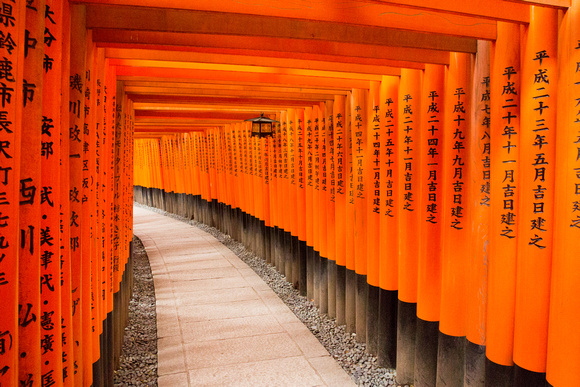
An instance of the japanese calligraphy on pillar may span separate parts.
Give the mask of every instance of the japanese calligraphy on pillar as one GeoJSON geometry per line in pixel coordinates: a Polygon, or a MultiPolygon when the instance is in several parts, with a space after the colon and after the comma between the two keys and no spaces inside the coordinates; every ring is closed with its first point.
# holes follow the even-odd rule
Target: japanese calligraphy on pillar
{"type": "Polygon", "coordinates": [[[305,189],[305,172],[304,164],[305,166],[304,143],[304,128],[303,121],[298,118],[296,122],[297,139],[298,139],[297,149],[298,155],[298,189],[305,189]]]}
{"type": "Polygon", "coordinates": [[[414,156],[416,152],[414,152],[415,144],[415,129],[416,123],[414,118],[414,114],[412,102],[414,96],[410,94],[404,94],[401,103],[402,113],[402,129],[404,133],[400,137],[401,143],[400,154],[402,158],[403,166],[403,198],[402,209],[406,211],[415,211],[415,204],[414,191],[419,188],[412,185],[415,181],[414,176],[418,174],[415,170],[417,161],[414,156]]]}
{"type": "Polygon", "coordinates": [[[334,136],[335,140],[333,143],[333,151],[335,163],[334,174],[335,182],[334,195],[343,195],[346,193],[345,186],[345,149],[344,143],[345,139],[344,124],[344,115],[340,112],[336,115],[334,129],[334,136]]]}
{"type": "Polygon", "coordinates": [[[335,202],[336,192],[335,186],[336,184],[335,161],[334,136],[334,116],[330,114],[327,119],[326,132],[326,159],[329,161],[326,163],[327,177],[327,185],[329,194],[329,198],[330,202],[335,202]]]}
{"type": "MultiPolygon", "coordinates": [[[[19,218],[20,228],[17,238],[20,244],[19,259],[19,315],[18,350],[19,354],[18,377],[20,384],[32,383],[40,384],[42,371],[40,364],[41,354],[46,351],[39,345],[41,341],[40,324],[41,309],[40,295],[42,288],[40,274],[40,262],[41,206],[40,201],[41,185],[41,172],[42,102],[43,98],[42,87],[44,72],[42,66],[44,51],[43,37],[45,30],[45,2],[40,0],[26,2],[26,20],[24,38],[24,55],[22,88],[21,147],[20,172],[19,218]]],[[[46,343],[47,347],[51,345],[54,338],[49,338],[46,343]]]]}
{"type": "Polygon", "coordinates": [[[364,148],[365,144],[364,129],[365,131],[362,113],[363,107],[357,104],[354,108],[353,129],[354,134],[353,141],[353,157],[355,181],[355,198],[365,198],[364,169],[364,148]]]}
{"type": "Polygon", "coordinates": [[[452,206],[450,208],[451,227],[458,230],[462,229],[466,226],[463,221],[465,208],[467,202],[466,194],[465,179],[464,177],[466,157],[466,134],[464,122],[466,118],[465,102],[467,98],[465,91],[462,87],[457,87],[453,94],[455,98],[452,113],[454,125],[453,130],[450,134],[452,137],[452,166],[451,181],[453,196],[452,206]]]}
{"type": "MultiPolygon", "coordinates": [[[[20,159],[18,151],[21,128],[21,104],[16,98],[16,90],[22,86],[22,74],[16,70],[23,65],[19,61],[22,43],[19,39],[25,27],[24,3],[13,3],[5,1],[0,16],[0,75],[0,227],[0,291],[2,295],[2,310],[11,311],[18,310],[18,247],[17,239],[19,231],[18,213],[19,209],[18,204],[19,198],[18,191],[20,178],[18,174],[20,159]]],[[[17,385],[18,381],[17,365],[18,361],[17,345],[19,318],[12,313],[4,313],[0,318],[0,385],[17,385]]]]}
{"type": "Polygon", "coordinates": [[[380,187],[381,177],[380,179],[381,169],[381,123],[380,125],[381,116],[380,106],[378,103],[372,107],[372,112],[371,133],[368,134],[372,136],[369,141],[372,145],[371,149],[372,149],[370,161],[372,170],[371,189],[372,194],[370,195],[372,199],[372,213],[380,214],[380,194],[381,192],[380,187]]]}
{"type": "Polygon", "coordinates": [[[479,148],[481,153],[481,167],[483,183],[480,188],[480,205],[490,207],[490,196],[491,192],[490,188],[491,168],[490,152],[491,142],[489,128],[490,130],[490,77],[486,76],[481,80],[482,90],[480,101],[483,105],[481,117],[479,124],[483,131],[482,135],[479,139],[480,144],[479,148]]]}
{"type": "Polygon", "coordinates": [[[442,150],[441,149],[442,138],[440,104],[442,99],[437,90],[428,90],[427,101],[428,106],[426,108],[427,122],[426,139],[424,140],[426,144],[425,160],[427,179],[425,184],[427,193],[425,207],[425,221],[434,224],[440,223],[440,214],[439,207],[442,198],[438,197],[441,193],[440,180],[442,178],[441,159],[442,150]]]}
{"type": "Polygon", "coordinates": [[[553,105],[553,95],[550,82],[554,83],[555,74],[550,73],[554,70],[545,64],[557,53],[542,50],[535,53],[533,60],[536,64],[533,82],[532,97],[534,101],[531,112],[526,112],[534,119],[533,136],[526,137],[530,143],[524,145],[533,148],[532,156],[525,161],[530,161],[533,168],[525,179],[533,179],[532,190],[525,193],[533,198],[531,208],[522,208],[525,213],[525,217],[529,222],[526,228],[530,230],[528,244],[538,249],[545,249],[548,244],[546,236],[551,228],[551,215],[549,210],[552,206],[552,202],[547,202],[546,196],[551,197],[551,192],[554,179],[553,168],[553,160],[555,135],[554,130],[555,119],[549,120],[556,115],[551,113],[557,108],[553,105]]]}
{"type": "Polygon", "coordinates": [[[519,135],[518,131],[519,127],[519,112],[519,98],[518,94],[519,86],[519,76],[517,71],[511,66],[504,68],[503,79],[503,89],[501,97],[503,104],[501,105],[502,113],[501,117],[503,129],[502,136],[502,168],[499,172],[503,177],[502,185],[503,205],[503,212],[501,215],[501,222],[504,226],[501,231],[501,236],[511,239],[515,238],[517,235],[516,219],[517,197],[518,179],[516,166],[518,165],[519,153],[519,135]]]}
{"type": "Polygon", "coordinates": [[[50,172],[42,174],[40,200],[41,210],[40,251],[41,313],[40,317],[42,352],[41,372],[42,383],[60,378],[62,374],[62,330],[61,305],[60,224],[61,178],[60,174],[61,152],[60,136],[61,128],[61,114],[62,32],[62,2],[47,0],[45,11],[44,63],[42,124],[41,131],[41,170],[50,172]]]}
{"type": "Polygon", "coordinates": [[[570,219],[570,227],[575,229],[580,230],[580,39],[579,39],[575,48],[575,57],[579,59],[579,61],[575,63],[575,68],[573,71],[573,78],[572,82],[574,86],[572,89],[572,98],[575,103],[574,106],[575,115],[573,117],[571,125],[576,138],[572,145],[576,150],[576,157],[573,161],[572,168],[574,173],[573,174],[576,178],[573,188],[573,192],[575,196],[573,202],[568,204],[571,208],[572,212],[572,219],[570,219]]]}

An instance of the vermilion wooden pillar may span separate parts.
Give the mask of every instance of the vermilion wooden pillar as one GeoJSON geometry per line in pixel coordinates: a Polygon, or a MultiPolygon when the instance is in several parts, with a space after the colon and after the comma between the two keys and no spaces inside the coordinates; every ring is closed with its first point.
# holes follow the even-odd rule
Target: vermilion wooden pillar
{"type": "MultiPolygon", "coordinates": [[[[70,223],[69,219],[70,209],[70,165],[69,161],[70,149],[70,120],[69,107],[66,102],[70,100],[70,79],[65,76],[61,76],[61,102],[60,106],[61,128],[59,135],[61,149],[60,156],[60,215],[61,232],[60,251],[61,309],[62,378],[64,386],[74,386],[74,357],[72,303],[72,269],[70,257],[70,223]]],[[[61,70],[63,74],[70,74],[70,44],[71,18],[69,2],[62,1],[62,30],[63,38],[61,42],[62,60],[61,70]]]]}
{"type": "Polygon", "coordinates": [[[327,269],[328,285],[328,315],[332,318],[336,318],[336,245],[335,222],[335,203],[336,193],[335,156],[334,133],[335,127],[334,100],[330,100],[326,102],[326,187],[327,191],[326,232],[327,269]]]}
{"type": "Polygon", "coordinates": [[[314,265],[313,222],[313,212],[314,168],[314,136],[313,107],[306,107],[304,110],[305,142],[305,211],[304,215],[305,221],[307,252],[306,262],[307,268],[307,298],[311,301],[314,297],[314,265]]]}
{"type": "Polygon", "coordinates": [[[346,247],[345,254],[346,269],[345,284],[345,310],[346,330],[350,333],[356,332],[356,282],[354,244],[354,233],[355,211],[355,178],[354,171],[352,121],[352,110],[353,100],[352,91],[346,96],[345,109],[345,162],[346,174],[345,178],[346,190],[346,203],[345,216],[346,228],[345,233],[346,237],[345,246],[346,247]]]}
{"type": "MultiPolygon", "coordinates": [[[[19,360],[18,371],[19,384],[41,383],[41,354],[50,350],[53,340],[46,339],[43,346],[39,345],[41,341],[41,296],[40,254],[41,246],[41,193],[42,189],[41,174],[41,133],[38,129],[42,126],[43,74],[44,45],[34,43],[43,41],[45,20],[44,16],[45,2],[41,0],[28,4],[25,15],[26,21],[27,39],[23,42],[25,54],[23,64],[23,78],[22,85],[15,85],[14,89],[22,88],[22,99],[15,98],[16,103],[23,103],[22,116],[17,118],[22,121],[21,138],[21,146],[20,167],[19,217],[20,230],[16,238],[10,242],[19,244],[18,262],[19,278],[19,299],[18,314],[19,318],[18,345],[19,360]]],[[[18,154],[20,149],[13,149],[14,154],[18,154]]],[[[45,283],[44,288],[48,290],[45,283]]]]}
{"type": "Polygon", "coordinates": [[[336,285],[335,289],[336,299],[336,320],[339,325],[346,325],[345,312],[346,250],[346,180],[347,173],[346,166],[346,152],[345,145],[346,141],[345,103],[346,98],[342,95],[336,95],[333,106],[334,126],[333,134],[334,180],[334,229],[336,269],[336,285]]]}
{"type": "Polygon", "coordinates": [[[472,204],[469,200],[472,183],[472,173],[469,161],[471,157],[471,113],[472,58],[470,54],[458,53],[451,53],[446,82],[444,107],[445,111],[444,122],[445,138],[443,160],[445,177],[443,181],[444,189],[443,228],[443,250],[441,265],[442,273],[440,331],[437,372],[438,383],[444,381],[453,385],[463,384],[466,325],[466,302],[468,259],[472,246],[471,242],[472,232],[471,218],[472,204]]]}
{"type": "Polygon", "coordinates": [[[80,303],[82,310],[83,338],[83,352],[84,384],[90,384],[93,380],[93,367],[95,352],[98,346],[94,323],[94,315],[95,311],[93,302],[96,271],[94,251],[92,247],[91,216],[95,203],[93,191],[94,187],[94,176],[91,172],[91,161],[94,150],[94,132],[96,113],[94,103],[94,80],[95,76],[94,61],[94,46],[92,40],[92,33],[87,30],[86,51],[86,58],[85,62],[83,96],[85,100],[84,116],[83,137],[80,154],[82,181],[80,193],[81,211],[78,215],[81,223],[81,235],[80,242],[82,265],[82,278],[83,284],[80,303]]]}
{"type": "Polygon", "coordinates": [[[552,276],[550,298],[547,365],[547,380],[552,386],[580,384],[580,373],[576,372],[576,365],[580,363],[580,355],[577,350],[580,346],[580,335],[577,328],[580,308],[580,300],[577,296],[580,271],[578,258],[580,254],[580,245],[578,241],[580,237],[580,52],[580,2],[574,2],[563,17],[559,40],[560,54],[560,76],[558,86],[558,130],[556,138],[556,163],[557,167],[555,183],[554,244],[552,263],[552,276]]]}
{"type": "Polygon", "coordinates": [[[297,109],[295,123],[296,127],[295,132],[296,161],[297,199],[297,210],[296,220],[298,243],[296,246],[298,250],[294,252],[298,261],[298,272],[296,278],[298,282],[298,287],[302,295],[307,295],[306,246],[307,235],[306,224],[307,221],[306,216],[306,162],[305,125],[305,113],[304,109],[297,109]]]}
{"type": "Polygon", "coordinates": [[[399,148],[399,100],[398,96],[399,84],[399,78],[383,76],[381,83],[379,100],[381,104],[381,159],[380,191],[379,256],[379,287],[378,358],[380,365],[389,368],[396,368],[397,326],[398,291],[398,269],[399,229],[398,225],[400,209],[399,186],[398,152],[399,148]]]}
{"type": "Polygon", "coordinates": [[[521,385],[533,385],[544,381],[546,368],[549,305],[554,224],[553,212],[554,204],[555,157],[558,70],[558,14],[557,10],[533,6],[531,10],[531,23],[523,34],[522,65],[521,114],[522,120],[520,156],[521,157],[519,230],[517,250],[515,315],[514,324],[514,347],[513,358],[516,365],[515,383],[521,385]]]}
{"type": "Polygon", "coordinates": [[[327,138],[327,122],[332,109],[330,100],[320,104],[319,129],[319,188],[318,219],[319,231],[318,235],[319,247],[319,275],[318,279],[319,289],[319,306],[321,313],[328,313],[329,296],[328,287],[329,289],[328,276],[328,251],[327,247],[328,237],[327,233],[328,223],[327,215],[328,213],[328,188],[327,153],[328,149],[327,138]]]}
{"type": "Polygon", "coordinates": [[[426,64],[421,94],[421,189],[419,210],[421,219],[420,248],[418,267],[417,310],[417,324],[414,380],[416,385],[435,385],[437,373],[437,358],[439,327],[441,292],[441,266],[444,186],[443,149],[447,134],[444,130],[445,66],[426,64]]]}
{"type": "Polygon", "coordinates": [[[366,109],[368,118],[366,127],[367,135],[367,143],[365,159],[365,167],[367,194],[367,212],[366,216],[367,222],[367,281],[368,285],[367,304],[367,319],[366,340],[368,351],[377,356],[378,345],[379,281],[380,207],[381,142],[383,141],[382,134],[381,119],[380,82],[371,81],[366,109]]]}
{"type": "Polygon", "coordinates": [[[20,147],[22,128],[22,88],[24,52],[23,42],[25,27],[25,3],[21,2],[10,6],[14,17],[13,24],[9,23],[0,27],[0,31],[6,36],[11,36],[13,43],[0,48],[0,54],[12,67],[10,74],[0,85],[4,94],[1,103],[2,124],[5,130],[0,131],[0,142],[3,150],[0,154],[0,167],[3,172],[0,180],[3,194],[0,206],[1,219],[0,238],[0,291],[3,295],[3,301],[0,305],[0,340],[4,349],[0,357],[0,384],[11,385],[17,385],[19,380],[18,362],[19,356],[19,276],[18,253],[20,248],[18,244],[19,227],[20,147]]]}
{"type": "Polygon", "coordinates": [[[312,233],[313,237],[312,241],[313,249],[313,270],[314,275],[313,280],[313,298],[314,302],[318,307],[320,304],[320,283],[319,279],[320,271],[320,181],[321,177],[320,168],[320,134],[319,132],[321,116],[320,106],[314,104],[312,111],[312,118],[313,154],[313,179],[312,202],[312,225],[313,229],[312,233]]]}
{"type": "Polygon", "coordinates": [[[490,116],[491,124],[490,128],[491,190],[491,199],[488,295],[487,307],[489,311],[487,318],[486,341],[486,354],[488,361],[486,368],[486,380],[499,386],[510,386],[513,379],[513,337],[515,293],[517,237],[518,233],[517,219],[519,207],[519,174],[520,118],[521,71],[520,62],[520,27],[514,24],[498,22],[498,38],[492,46],[492,57],[490,81],[490,116]]]}
{"type": "Polygon", "coordinates": [[[415,243],[416,233],[419,229],[420,167],[420,146],[421,142],[420,127],[422,110],[421,103],[421,91],[422,73],[418,70],[409,70],[403,69],[401,73],[401,80],[399,88],[399,121],[398,154],[399,190],[397,199],[399,208],[399,253],[398,276],[399,296],[397,332],[397,383],[412,383],[414,376],[416,318],[417,286],[417,271],[419,248],[419,244],[415,243]]]}
{"type": "Polygon", "coordinates": [[[361,89],[352,90],[353,98],[351,109],[351,119],[352,155],[354,182],[354,203],[355,207],[354,220],[354,249],[356,280],[356,326],[357,340],[363,343],[366,339],[366,303],[368,286],[367,281],[367,207],[369,189],[366,185],[367,178],[365,174],[365,155],[368,144],[367,131],[367,115],[368,91],[361,89]]]}
{"type": "Polygon", "coordinates": [[[42,89],[43,97],[41,141],[41,170],[48,171],[41,176],[41,225],[40,258],[41,293],[41,338],[46,344],[51,343],[51,349],[41,350],[41,373],[43,382],[51,379],[55,381],[55,386],[61,386],[63,382],[62,374],[63,364],[61,301],[61,267],[60,263],[61,247],[60,219],[61,205],[61,143],[60,134],[67,131],[67,126],[62,127],[61,114],[62,63],[63,63],[62,47],[60,43],[63,39],[62,13],[63,0],[47,0],[46,5],[51,12],[45,16],[45,36],[51,36],[55,39],[45,40],[44,52],[45,56],[44,76],[42,89]]]}
{"type": "Polygon", "coordinates": [[[74,361],[70,362],[77,367],[68,368],[74,378],[75,386],[83,383],[85,370],[85,364],[84,357],[90,355],[90,344],[84,342],[82,313],[83,315],[82,301],[83,287],[89,285],[84,283],[82,275],[83,263],[81,242],[82,210],[82,154],[85,99],[84,95],[85,73],[85,57],[86,47],[85,38],[86,32],[84,23],[85,15],[85,7],[76,5],[71,7],[71,24],[69,101],[69,168],[70,177],[69,196],[70,212],[66,220],[70,228],[71,289],[72,299],[73,334],[71,338],[74,348],[74,361]]]}
{"type": "Polygon", "coordinates": [[[490,42],[479,41],[476,57],[473,80],[472,105],[472,111],[473,115],[471,137],[472,154],[471,161],[473,184],[471,192],[471,201],[473,205],[472,221],[473,227],[473,251],[471,255],[467,294],[467,343],[465,355],[465,384],[480,386],[485,386],[485,353],[487,309],[487,289],[489,254],[489,230],[491,197],[490,122],[490,42]]]}

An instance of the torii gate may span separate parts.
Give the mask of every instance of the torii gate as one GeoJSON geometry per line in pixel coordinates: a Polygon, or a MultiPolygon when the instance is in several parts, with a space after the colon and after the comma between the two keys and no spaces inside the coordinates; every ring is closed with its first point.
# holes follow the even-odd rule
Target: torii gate
{"type": "Polygon", "coordinates": [[[396,367],[398,382],[419,385],[580,385],[579,279],[580,193],[580,3],[576,0],[499,0],[479,1],[374,0],[301,2],[169,1],[102,0],[5,0],[0,11],[0,296],[0,385],[107,385],[118,358],[131,282],[132,199],[214,224],[247,244],[275,266],[325,312],[352,331],[385,366],[396,367]],[[272,139],[251,138],[246,120],[262,113],[280,121],[272,139]]]}

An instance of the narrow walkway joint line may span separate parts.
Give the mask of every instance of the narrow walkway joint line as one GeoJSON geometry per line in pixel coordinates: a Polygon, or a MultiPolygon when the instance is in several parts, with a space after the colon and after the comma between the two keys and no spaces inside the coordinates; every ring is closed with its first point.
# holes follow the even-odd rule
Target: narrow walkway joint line
{"type": "Polygon", "coordinates": [[[355,386],[354,382],[312,334],[252,269],[211,235],[195,227],[136,206],[134,210],[134,233],[141,239],[149,257],[155,285],[158,333],[158,370],[160,387],[233,385],[242,386],[355,386]]]}

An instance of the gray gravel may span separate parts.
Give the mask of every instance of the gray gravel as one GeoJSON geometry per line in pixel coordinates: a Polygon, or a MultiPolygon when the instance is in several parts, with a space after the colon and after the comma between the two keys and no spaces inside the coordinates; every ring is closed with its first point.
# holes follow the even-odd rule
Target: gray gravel
{"type": "Polygon", "coordinates": [[[134,236],[133,241],[134,251],[133,260],[134,280],[133,295],[129,305],[129,321],[124,333],[124,341],[120,363],[120,368],[114,372],[114,386],[157,386],[157,371],[158,367],[157,346],[156,306],[154,285],[148,257],[142,243],[138,238],[134,236]]]}
{"type": "Polygon", "coordinates": [[[395,380],[395,369],[386,369],[378,366],[376,357],[371,355],[365,351],[367,345],[356,342],[356,335],[347,333],[344,326],[337,325],[335,320],[320,312],[313,302],[303,296],[272,266],[252,252],[239,242],[215,228],[206,225],[159,209],[135,203],[139,206],[156,212],[199,228],[209,233],[231,250],[243,261],[247,264],[266,282],[281,299],[311,331],[359,386],[398,386],[395,380]]]}

